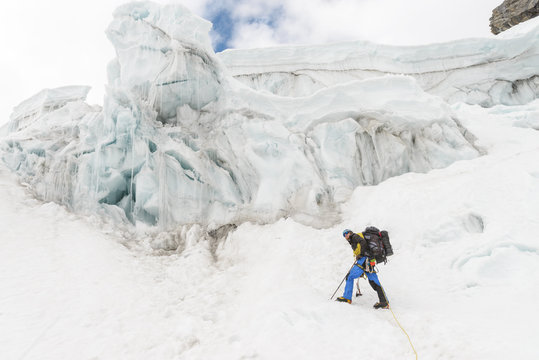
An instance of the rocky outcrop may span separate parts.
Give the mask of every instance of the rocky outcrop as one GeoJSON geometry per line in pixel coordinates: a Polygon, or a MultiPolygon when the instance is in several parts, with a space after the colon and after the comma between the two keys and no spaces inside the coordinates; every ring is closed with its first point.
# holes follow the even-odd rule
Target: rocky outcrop
{"type": "Polygon", "coordinates": [[[492,34],[497,34],[510,28],[515,25],[535,17],[539,14],[539,0],[505,0],[504,2],[493,10],[490,20],[490,26],[492,34]]]}

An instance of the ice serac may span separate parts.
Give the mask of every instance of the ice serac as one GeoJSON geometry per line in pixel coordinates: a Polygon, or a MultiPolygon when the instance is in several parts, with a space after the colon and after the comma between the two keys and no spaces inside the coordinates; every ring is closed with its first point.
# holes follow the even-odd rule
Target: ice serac
{"type": "MultiPolygon", "coordinates": [[[[266,223],[284,216],[292,216],[301,221],[322,226],[335,220],[335,205],[346,200],[356,186],[376,184],[390,177],[412,171],[423,172],[446,166],[457,160],[473,158],[479,154],[473,143],[473,136],[462,127],[445,101],[424,91],[417,80],[410,76],[388,75],[333,84],[304,97],[283,97],[250,88],[233,78],[221,59],[211,49],[208,33],[211,24],[178,5],[161,6],[148,2],[138,2],[120,6],[106,33],[116,49],[117,57],[108,66],[109,81],[103,109],[92,107],[80,101],[67,102],[63,106],[48,108],[26,127],[15,127],[2,141],[2,159],[42,198],[65,204],[77,212],[104,212],[120,221],[149,224],[158,229],[168,229],[183,225],[199,224],[211,230],[224,225],[250,221],[266,223]]],[[[269,63],[280,64],[279,53],[270,53],[269,63]]],[[[326,59],[328,64],[341,61],[335,55],[326,59]]],[[[155,246],[173,247],[169,241],[163,241],[155,246]]]]}
{"type": "Polygon", "coordinates": [[[311,46],[294,46],[267,48],[252,50],[228,50],[217,54],[227,66],[234,77],[254,89],[267,91],[282,96],[308,96],[321,89],[354,80],[360,80],[392,74],[404,74],[414,77],[422,88],[428,93],[440,96],[450,103],[463,102],[489,107],[499,104],[516,105],[527,103],[539,97],[539,17],[518,26],[497,38],[479,39],[466,39],[445,43],[416,46],[390,46],[361,41],[311,46]],[[530,28],[526,32],[518,31],[521,27],[530,28]]]}
{"type": "Polygon", "coordinates": [[[13,112],[10,117],[10,131],[18,131],[27,126],[42,115],[46,113],[64,106],[70,102],[85,101],[90,88],[89,86],[66,86],[53,89],[44,89],[21,103],[13,109],[13,112]]]}
{"type": "Polygon", "coordinates": [[[194,16],[185,7],[170,5],[161,6],[151,3],[132,3],[118,8],[114,13],[114,20],[107,30],[107,35],[116,49],[117,59],[109,65],[109,82],[112,87],[152,104],[161,122],[175,121],[177,108],[186,105],[193,109],[198,110],[217,99],[221,90],[219,66],[214,60],[210,39],[207,34],[211,28],[211,23],[194,16]]]}

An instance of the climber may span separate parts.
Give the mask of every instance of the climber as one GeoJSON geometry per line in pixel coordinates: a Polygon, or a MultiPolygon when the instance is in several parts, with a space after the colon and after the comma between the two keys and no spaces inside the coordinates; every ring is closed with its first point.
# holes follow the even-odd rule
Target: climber
{"type": "Polygon", "coordinates": [[[354,233],[348,229],[343,230],[343,236],[352,247],[356,261],[354,265],[347,275],[345,288],[343,296],[336,299],[335,301],[351,303],[354,281],[356,279],[366,274],[370,285],[378,293],[379,302],[375,303],[373,307],[376,309],[388,309],[389,307],[385,294],[374,268],[376,264],[374,257],[369,250],[368,240],[378,235],[370,233],[354,233]]]}

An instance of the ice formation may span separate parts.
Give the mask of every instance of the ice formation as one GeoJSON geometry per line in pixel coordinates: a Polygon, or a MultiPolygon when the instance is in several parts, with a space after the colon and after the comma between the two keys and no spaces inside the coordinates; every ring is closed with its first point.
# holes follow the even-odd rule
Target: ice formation
{"type": "Polygon", "coordinates": [[[414,77],[426,92],[443,97],[449,103],[463,102],[489,107],[499,104],[508,105],[526,104],[539,96],[539,18],[535,18],[519,28],[514,28],[495,38],[483,39],[467,39],[444,43],[419,46],[388,46],[363,41],[313,46],[293,46],[244,50],[227,50],[218,54],[234,77],[254,89],[267,91],[284,96],[307,96],[323,88],[346,82],[394,74],[404,74],[414,77]],[[520,31],[523,26],[530,31],[520,31]]]}
{"type": "MultiPolygon", "coordinates": [[[[2,158],[40,198],[64,204],[75,211],[99,211],[120,221],[148,224],[162,230],[189,224],[199,224],[208,229],[249,221],[264,223],[288,216],[320,227],[335,222],[335,205],[347,199],[357,186],[374,184],[407,172],[424,172],[479,155],[473,136],[462,126],[446,101],[461,95],[454,87],[490,86],[480,79],[501,78],[494,73],[500,68],[478,63],[491,59],[504,69],[518,70],[530,89],[537,83],[530,69],[504,57],[527,50],[529,61],[537,61],[537,44],[525,44],[521,36],[494,43],[490,40],[472,40],[468,42],[413,49],[387,47],[357,43],[352,60],[346,44],[328,45],[324,52],[318,47],[290,48],[214,53],[208,34],[211,24],[178,5],[159,5],[149,2],[139,2],[119,6],[106,33],[116,49],[117,57],[108,66],[109,81],[103,109],[84,104],[85,88],[75,87],[48,91],[47,106],[35,106],[43,95],[38,94],[18,106],[9,126],[9,133],[1,140],[2,158]],[[251,71],[256,58],[260,63],[258,81],[266,85],[249,87],[236,79],[251,71]],[[308,76],[299,74],[299,69],[311,69],[314,63],[325,65],[308,76]],[[360,70],[351,70],[346,61],[363,64],[360,70]],[[291,65],[286,62],[290,51],[297,61],[291,65]],[[497,54],[497,61],[485,55],[488,50],[497,54]],[[454,70],[443,72],[438,69],[442,65],[454,70]],[[344,70],[336,74],[327,70],[333,68],[344,70]],[[482,45],[484,52],[475,53],[482,45]],[[240,55],[246,59],[240,65],[240,55]]],[[[519,100],[534,95],[518,87],[519,100]]],[[[503,99],[490,96],[490,102],[503,99]]],[[[536,31],[525,36],[536,36],[536,31]]]]}
{"type": "Polygon", "coordinates": [[[53,89],[44,89],[39,92],[30,98],[22,102],[14,108],[10,118],[10,126],[9,131],[19,131],[27,126],[43,115],[65,106],[68,102],[84,101],[87,95],[90,90],[90,86],[66,86],[53,89]]]}

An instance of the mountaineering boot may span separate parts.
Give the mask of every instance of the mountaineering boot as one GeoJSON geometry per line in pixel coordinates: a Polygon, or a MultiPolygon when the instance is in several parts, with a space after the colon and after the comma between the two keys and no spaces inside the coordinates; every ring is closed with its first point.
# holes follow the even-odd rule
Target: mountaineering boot
{"type": "Polygon", "coordinates": [[[336,301],[341,302],[345,302],[351,304],[351,300],[347,299],[343,297],[338,297],[336,300],[336,301]]]}
{"type": "Polygon", "coordinates": [[[373,307],[376,309],[389,309],[389,305],[386,303],[382,303],[378,302],[373,305],[373,307]]]}

